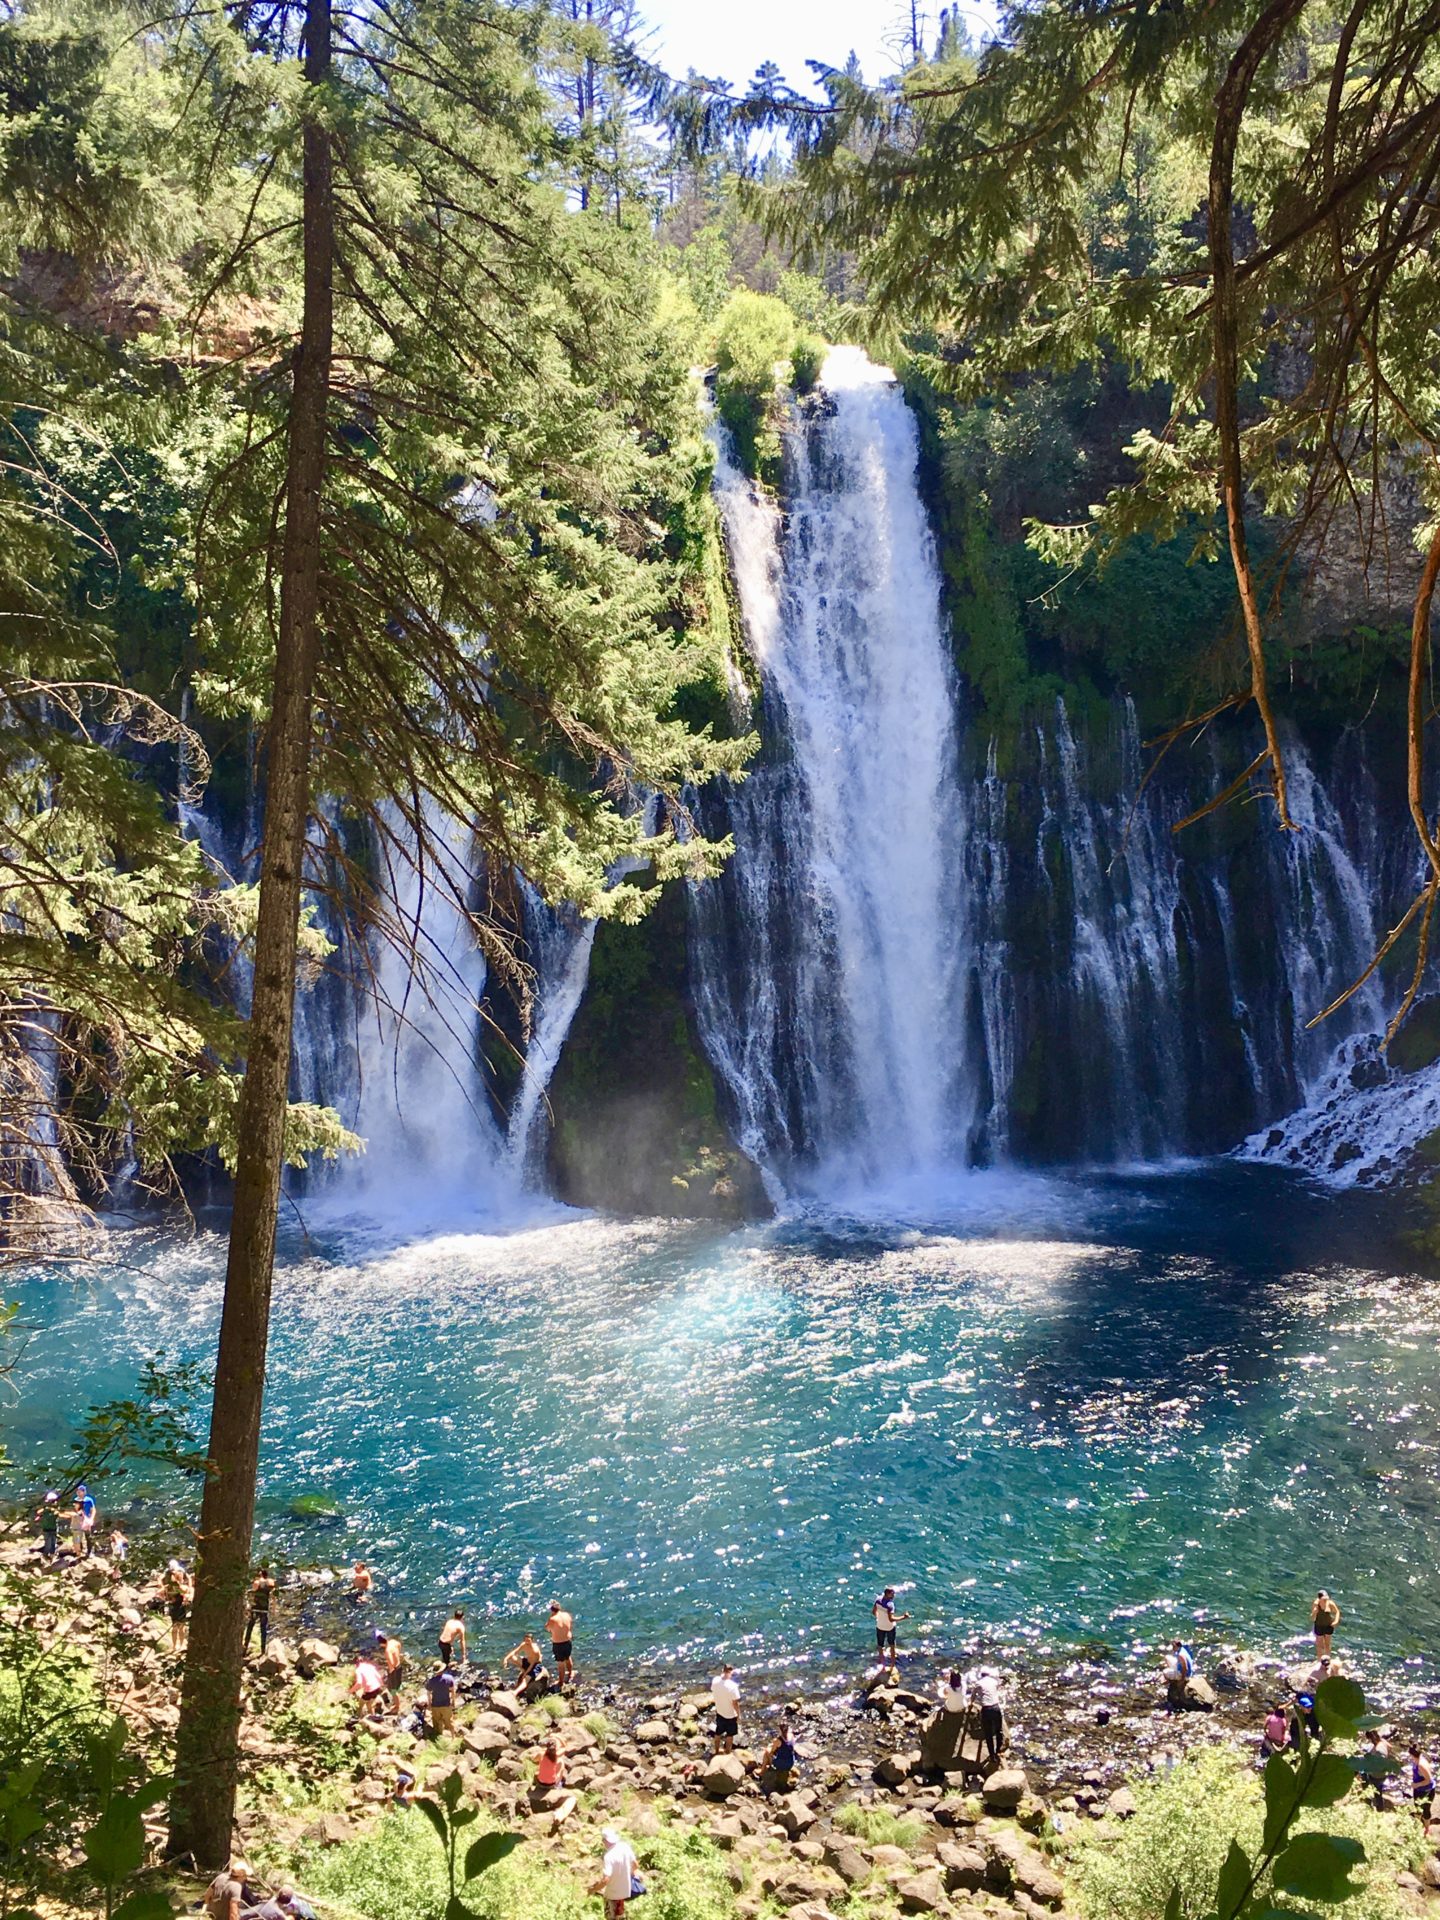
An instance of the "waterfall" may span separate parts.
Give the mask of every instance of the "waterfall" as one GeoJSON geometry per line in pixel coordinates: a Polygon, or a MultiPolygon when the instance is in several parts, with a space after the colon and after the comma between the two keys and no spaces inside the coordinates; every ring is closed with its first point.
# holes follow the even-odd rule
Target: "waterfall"
{"type": "Polygon", "coordinates": [[[795,407],[787,433],[784,513],[743,477],[719,433],[717,488],[750,648],[760,672],[768,758],[725,801],[737,851],[727,876],[694,889],[697,1011],[707,1050],[738,1113],[740,1144],[770,1173],[795,1184],[831,1188],[888,1181],[964,1160],[975,1118],[976,1084],[962,1015],[970,953],[964,859],[967,824],[957,768],[956,693],[943,623],[937,560],[916,482],[917,430],[892,374],[845,347],[826,359],[819,400],[795,407]]]}

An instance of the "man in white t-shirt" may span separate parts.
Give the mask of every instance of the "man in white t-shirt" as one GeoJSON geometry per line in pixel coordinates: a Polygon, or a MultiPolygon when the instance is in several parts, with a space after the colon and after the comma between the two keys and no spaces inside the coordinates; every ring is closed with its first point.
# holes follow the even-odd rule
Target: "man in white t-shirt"
{"type": "Polygon", "coordinates": [[[998,1764],[1003,1736],[1004,1720],[1002,1697],[998,1677],[992,1668],[984,1667],[967,1677],[971,1694],[979,1705],[980,1741],[991,1764],[998,1764]]]}
{"type": "Polygon", "coordinates": [[[739,1727],[740,1709],[740,1688],[732,1664],[726,1662],[721,1673],[712,1680],[711,1690],[716,1712],[715,1732],[717,1752],[732,1752],[739,1727]]]}
{"type": "Polygon", "coordinates": [[[887,1662],[893,1671],[898,1665],[897,1640],[897,1621],[911,1618],[909,1612],[897,1614],[895,1605],[896,1593],[893,1587],[887,1586],[872,1608],[875,1623],[877,1651],[882,1668],[887,1662]]]}
{"type": "Polygon", "coordinates": [[[638,1865],[634,1851],[613,1828],[605,1828],[602,1834],[602,1842],[605,1848],[600,1879],[590,1887],[591,1894],[603,1896],[606,1920],[623,1920],[638,1865]]]}

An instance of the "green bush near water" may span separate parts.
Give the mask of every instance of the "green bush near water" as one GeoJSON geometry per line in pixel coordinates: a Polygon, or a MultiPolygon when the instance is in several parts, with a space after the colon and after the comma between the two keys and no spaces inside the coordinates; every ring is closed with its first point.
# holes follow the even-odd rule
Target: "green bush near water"
{"type": "MultiPolygon", "coordinates": [[[[1214,1911],[1217,1879],[1233,1838],[1254,1858],[1258,1854],[1264,1804],[1258,1775],[1228,1748],[1190,1754],[1162,1778],[1132,1784],[1137,1810],[1127,1821],[1109,1819],[1081,1828],[1068,1859],[1067,1880],[1076,1891],[1083,1920],[1160,1920],[1173,1889],[1180,1889],[1182,1920],[1195,1920],[1214,1911]]],[[[1426,1851],[1418,1824],[1404,1813],[1377,1813],[1357,1791],[1331,1808],[1305,1810],[1303,1828],[1361,1841],[1368,1864],[1356,1872],[1361,1888],[1349,1898],[1324,1909],[1338,1920],[1399,1920],[1408,1913],[1394,1875],[1416,1864],[1426,1851]]],[[[1304,1914],[1311,1904],[1276,1891],[1270,1897],[1275,1911],[1304,1914]]]]}
{"type": "MultiPolygon", "coordinates": [[[[327,1903],[341,1920],[437,1920],[444,1910],[448,1891],[441,1848],[417,1812],[391,1810],[373,1831],[335,1848],[312,1853],[297,1864],[296,1879],[306,1892],[327,1903]]],[[[583,1890],[599,1871],[598,1839],[593,1862],[566,1866],[544,1842],[529,1842],[462,1890],[465,1903],[482,1920],[591,1920],[598,1906],[583,1890]]],[[[648,1920],[733,1920],[734,1902],[717,1849],[699,1834],[664,1832],[635,1845],[649,1889],[643,1905],[648,1920]]]]}

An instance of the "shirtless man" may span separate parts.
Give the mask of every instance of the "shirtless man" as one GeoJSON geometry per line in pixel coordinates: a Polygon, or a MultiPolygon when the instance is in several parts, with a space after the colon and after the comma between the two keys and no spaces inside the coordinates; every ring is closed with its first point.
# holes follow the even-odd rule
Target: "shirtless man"
{"type": "Polygon", "coordinates": [[[455,1608],[440,1631],[438,1642],[440,1652],[447,1668],[454,1666],[457,1650],[461,1665],[468,1663],[468,1647],[463,1608],[455,1608]]]}
{"type": "Polygon", "coordinates": [[[1311,1617],[1317,1659],[1322,1659],[1330,1655],[1333,1634],[1341,1619],[1341,1610],[1328,1593],[1322,1589],[1317,1594],[1311,1610],[1311,1617]]]}
{"type": "Polygon", "coordinates": [[[363,1560],[357,1560],[353,1569],[351,1585],[351,1597],[354,1602],[367,1602],[373,1591],[373,1575],[363,1560]]]}
{"type": "Polygon", "coordinates": [[[561,1607],[560,1602],[551,1600],[546,1627],[552,1642],[552,1649],[556,1663],[558,1683],[562,1688],[573,1683],[574,1674],[572,1657],[573,1643],[573,1616],[561,1607]]]}
{"type": "Polygon", "coordinates": [[[515,1690],[519,1697],[527,1700],[549,1687],[549,1680],[544,1668],[542,1652],[533,1634],[527,1629],[521,1643],[510,1651],[502,1660],[502,1672],[513,1664],[517,1670],[515,1690]]]}

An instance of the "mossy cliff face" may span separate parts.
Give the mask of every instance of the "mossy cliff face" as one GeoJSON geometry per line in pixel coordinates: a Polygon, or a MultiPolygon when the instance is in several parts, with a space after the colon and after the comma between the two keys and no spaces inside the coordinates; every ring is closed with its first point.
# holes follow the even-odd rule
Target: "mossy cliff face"
{"type": "Polygon", "coordinates": [[[731,1220],[766,1216],[772,1211],[755,1165],[735,1147],[718,1112],[714,1076],[696,1038],[688,994],[686,902],[680,885],[671,884],[643,922],[633,926],[604,923],[597,929],[588,986],[549,1090],[553,1118],[548,1172],[555,1195],[568,1203],[634,1213],[731,1220]]]}

